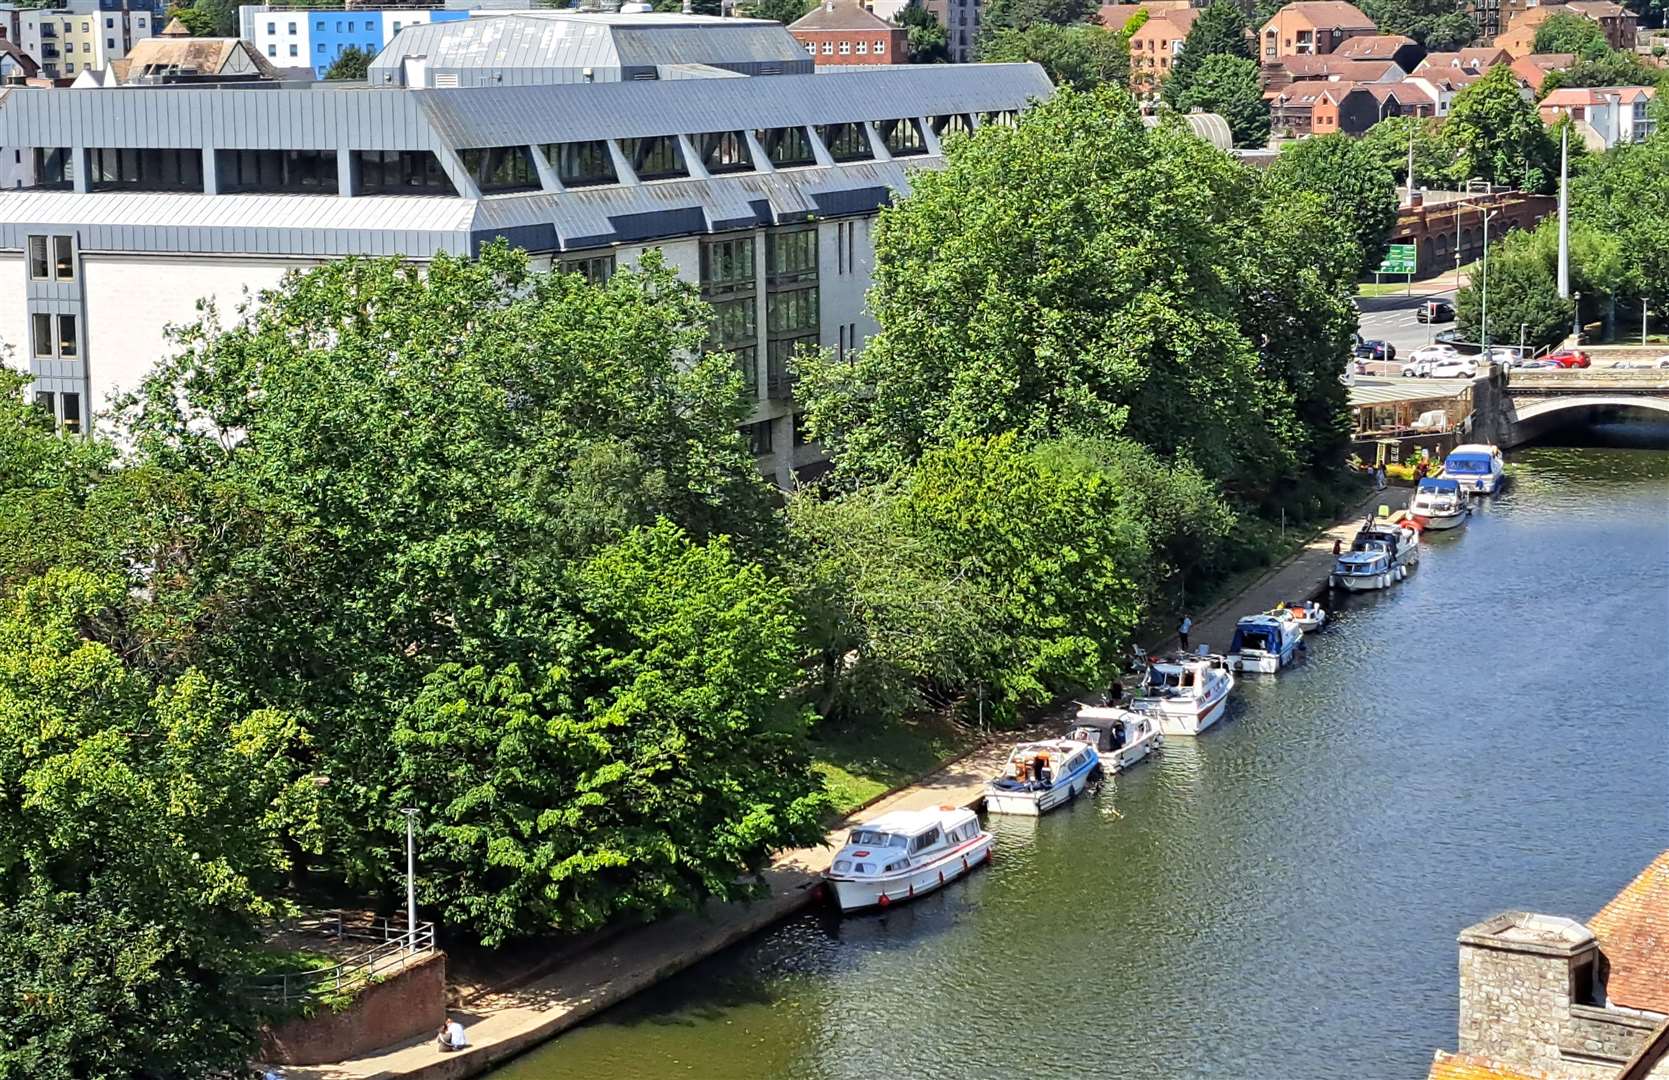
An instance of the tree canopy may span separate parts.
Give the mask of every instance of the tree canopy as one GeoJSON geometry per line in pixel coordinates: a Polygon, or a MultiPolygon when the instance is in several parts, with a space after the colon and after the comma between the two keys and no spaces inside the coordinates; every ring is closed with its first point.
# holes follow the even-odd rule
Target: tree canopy
{"type": "Polygon", "coordinates": [[[1216,0],[1201,12],[1190,28],[1179,55],[1174,60],[1169,74],[1160,85],[1162,99],[1173,109],[1184,111],[1189,107],[1187,101],[1203,65],[1210,56],[1223,55],[1249,60],[1253,58],[1246,20],[1240,8],[1227,0],[1216,0]]]}
{"type": "Polygon", "coordinates": [[[1035,62],[1041,65],[1054,83],[1083,90],[1104,84],[1123,85],[1129,77],[1129,58],[1126,40],[1119,34],[1102,27],[1088,24],[1067,26],[1039,23],[1023,29],[1000,28],[981,36],[979,43],[979,59],[984,62],[1035,62]]]}
{"type": "Polygon", "coordinates": [[[947,29],[935,15],[917,3],[907,3],[894,18],[895,24],[906,28],[910,63],[950,63],[947,29]]]}
{"type": "Polygon", "coordinates": [[[1254,61],[1220,53],[1207,56],[1199,65],[1185,88],[1176,95],[1175,106],[1180,112],[1197,109],[1222,115],[1227,122],[1236,147],[1260,148],[1268,145],[1271,123],[1269,102],[1264,98],[1258,65],[1254,61]]]}
{"type": "Polygon", "coordinates": [[[1615,240],[1629,282],[1618,291],[1645,298],[1655,311],[1669,305],[1669,187],[1662,178],[1669,175],[1669,132],[1660,127],[1651,137],[1637,144],[1621,144],[1603,154],[1587,157],[1571,184],[1571,220],[1615,240]]]}
{"type": "Polygon", "coordinates": [[[1535,109],[1520,93],[1515,74],[1506,65],[1498,65],[1456,95],[1444,127],[1444,139],[1457,150],[1455,178],[1477,178],[1531,192],[1551,192],[1558,179],[1559,148],[1535,109]]]}
{"type": "Polygon", "coordinates": [[[1358,250],[1360,261],[1353,275],[1359,276],[1382,263],[1397,216],[1397,197],[1394,176],[1360,140],[1340,133],[1298,141],[1285,147],[1267,173],[1271,185],[1312,193],[1324,199],[1330,219],[1343,225],[1358,250]]]}
{"type": "Polygon", "coordinates": [[[1381,33],[1407,36],[1429,51],[1454,51],[1472,44],[1479,36],[1478,26],[1463,5],[1453,0],[1361,0],[1360,9],[1374,22],[1381,33]]]}
{"type": "Polygon", "coordinates": [[[1548,72],[1539,92],[1542,98],[1558,89],[1570,87],[1656,86],[1660,97],[1669,86],[1669,73],[1634,52],[1607,49],[1603,54],[1593,58],[1581,59],[1570,68],[1548,72]]]}
{"type": "Polygon", "coordinates": [[[1599,23],[1585,15],[1572,12],[1560,12],[1549,17],[1537,27],[1532,50],[1537,53],[1572,53],[1584,60],[1597,60],[1611,50],[1604,32],[1599,23]]]}
{"type": "MultiPolygon", "coordinates": [[[[1488,339],[1497,344],[1518,344],[1521,339],[1532,349],[1559,342],[1572,331],[1575,308],[1571,300],[1558,297],[1556,275],[1556,227],[1532,233],[1520,231],[1510,233],[1492,249],[1488,265],[1489,311],[1488,339]]],[[[1457,326],[1467,340],[1482,341],[1482,281],[1473,281],[1457,293],[1457,326]]]]}
{"type": "Polygon", "coordinates": [[[1449,135],[1442,120],[1432,117],[1398,116],[1379,120],[1360,137],[1359,144],[1363,152],[1391,173],[1396,184],[1407,184],[1409,150],[1412,143],[1416,185],[1439,187],[1457,183],[1459,149],[1449,135]]]}
{"type": "Polygon", "coordinates": [[[368,69],[373,57],[368,51],[357,46],[350,45],[342,50],[327,69],[324,78],[333,81],[365,81],[368,76],[368,69]]]}
{"type": "Polygon", "coordinates": [[[1005,28],[1022,30],[1044,23],[1064,26],[1088,22],[1099,9],[1095,0],[993,0],[985,10],[984,29],[991,30],[1005,28]]]}
{"type": "Polygon", "coordinates": [[[787,25],[796,21],[808,13],[811,7],[811,0],[754,0],[749,4],[742,6],[747,17],[773,20],[787,25]]]}
{"type": "Polygon", "coordinates": [[[193,37],[229,37],[238,35],[239,15],[237,6],[229,0],[192,0],[192,2],[174,7],[167,13],[170,20],[177,18],[193,37]]]}

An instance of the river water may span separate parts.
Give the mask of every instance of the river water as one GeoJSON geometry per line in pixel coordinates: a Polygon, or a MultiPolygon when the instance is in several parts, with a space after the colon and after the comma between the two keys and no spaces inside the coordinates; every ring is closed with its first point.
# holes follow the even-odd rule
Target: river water
{"type": "Polygon", "coordinates": [[[994,866],[920,903],[847,921],[811,913],[700,965],[501,1070],[496,1079],[889,1080],[893,1078],[1246,1078],[1250,1080],[1399,1080],[1424,1077],[1434,1049],[1456,1045],[1456,932],[1509,907],[1588,918],[1669,841],[1669,451],[1588,446],[1536,447],[1513,454],[1513,483],[1459,531],[1431,536],[1416,574],[1388,593],[1350,598],[1329,630],[1311,638],[1307,663],[1274,681],[1243,680],[1227,722],[1199,740],[1171,739],[1161,755],[1043,821],[997,818],[994,866]]]}

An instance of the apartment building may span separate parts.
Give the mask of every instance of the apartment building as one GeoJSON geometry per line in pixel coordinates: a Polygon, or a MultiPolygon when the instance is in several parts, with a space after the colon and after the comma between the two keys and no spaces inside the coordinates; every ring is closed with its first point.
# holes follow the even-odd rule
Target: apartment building
{"type": "Polygon", "coordinates": [[[1553,90],[1537,106],[1542,120],[1550,125],[1567,116],[1573,121],[1575,132],[1583,138],[1588,148],[1597,152],[1612,148],[1620,143],[1640,142],[1656,129],[1649,113],[1649,106],[1656,92],[1654,87],[1606,87],[1602,88],[1569,88],[1553,90]]]}
{"type": "Polygon", "coordinates": [[[0,97],[0,145],[23,147],[36,163],[32,186],[0,197],[0,339],[35,378],[30,392],[67,427],[83,428],[113,393],[132,388],[170,347],[164,328],[195,320],[199,298],[214,298],[225,312],[294,271],[348,254],[397,255],[421,263],[442,252],[466,256],[501,237],[529,251],[539,265],[568,267],[600,280],[654,247],[717,308],[711,347],[733,354],[756,406],[746,433],[765,471],[782,483],[821,460],[797,421],[789,359],[799,347],[824,347],[841,356],[861,347],[876,327],[863,306],[873,264],[872,221],[918,168],[937,166],[943,134],[1009,122],[1053,87],[1038,65],[887,65],[820,75],[795,37],[776,22],[666,15],[582,15],[539,12],[461,20],[406,32],[372,67],[371,85],[122,87],[67,91],[16,87],[0,97]]]}
{"type": "Polygon", "coordinates": [[[85,70],[97,70],[128,55],[135,42],[151,37],[163,29],[162,0],[69,0],[62,4],[41,8],[0,7],[0,37],[13,43],[39,63],[39,74],[47,79],[72,78],[85,70]]]}
{"type": "Polygon", "coordinates": [[[244,5],[239,8],[240,37],[254,44],[257,51],[276,67],[310,67],[320,79],[346,48],[356,47],[376,56],[399,32],[407,27],[467,19],[472,12],[468,9],[407,7],[395,8],[339,8],[318,10],[261,5],[244,5]]]}
{"type": "Polygon", "coordinates": [[[1200,13],[1199,9],[1186,9],[1155,12],[1129,39],[1131,89],[1138,93],[1153,93],[1169,74],[1172,66],[1180,55],[1187,35],[1200,13]]]}
{"type": "Polygon", "coordinates": [[[1281,8],[1259,31],[1260,57],[1265,63],[1290,55],[1317,55],[1331,53],[1351,37],[1379,34],[1375,23],[1355,6],[1342,0],[1298,0],[1281,8]]]}
{"type": "Polygon", "coordinates": [[[788,27],[790,31],[802,44],[818,66],[836,66],[902,64],[909,62],[908,31],[860,6],[856,0],[827,0],[788,27]]]}
{"type": "Polygon", "coordinates": [[[922,0],[923,8],[934,15],[947,30],[947,45],[952,61],[960,63],[972,61],[975,57],[977,40],[980,33],[983,5],[982,0],[922,0]]]}

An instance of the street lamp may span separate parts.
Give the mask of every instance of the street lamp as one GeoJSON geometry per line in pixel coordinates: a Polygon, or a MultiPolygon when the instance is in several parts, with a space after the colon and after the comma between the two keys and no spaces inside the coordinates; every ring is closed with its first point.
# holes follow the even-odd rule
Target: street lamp
{"type": "Polygon", "coordinates": [[[1518,354],[1518,360],[1522,363],[1525,357],[1527,334],[1527,323],[1521,323],[1520,331],[1520,344],[1518,354]]]}
{"type": "Polygon", "coordinates": [[[419,812],[416,808],[402,808],[400,812],[406,819],[407,861],[407,910],[408,920],[407,953],[415,952],[416,934],[415,871],[414,821],[419,812]]]}
{"type": "Polygon", "coordinates": [[[1573,345],[1581,345],[1581,340],[1582,323],[1580,310],[1581,293],[1573,291],[1572,295],[1573,305],[1573,345]]]}
{"type": "Polygon", "coordinates": [[[1482,271],[1483,280],[1481,304],[1481,343],[1487,357],[1490,342],[1488,326],[1488,265],[1490,221],[1502,211],[1494,210],[1483,214],[1483,238],[1482,271]]]}

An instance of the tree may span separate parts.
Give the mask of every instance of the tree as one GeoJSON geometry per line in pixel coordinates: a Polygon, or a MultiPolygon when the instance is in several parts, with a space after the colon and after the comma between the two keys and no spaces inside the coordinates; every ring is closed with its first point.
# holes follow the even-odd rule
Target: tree
{"type": "Polygon", "coordinates": [[[555,625],[525,665],[441,665],[402,716],[392,735],[397,757],[394,803],[422,809],[423,900],[491,944],[551,927],[574,930],[595,927],[622,913],[645,917],[698,906],[706,897],[741,898],[756,890],[753,878],[774,849],[817,843],[826,804],[803,749],[806,715],[784,704],[798,678],[799,630],[786,589],[734,553],[725,537],[698,544],[664,519],[601,551],[578,571],[575,619],[555,625]]]}
{"type": "Polygon", "coordinates": [[[909,196],[883,215],[877,229],[877,269],[870,302],[881,330],[854,361],[812,360],[799,366],[811,430],[823,439],[849,483],[895,476],[928,451],[970,437],[1016,432],[1027,442],[1070,436],[1105,438],[1123,432],[1163,455],[1184,454],[1212,477],[1237,476],[1253,491],[1290,466],[1300,448],[1274,441],[1287,392],[1261,375],[1255,348],[1243,331],[1232,270],[1256,226],[1258,193],[1252,174],[1172,120],[1149,131],[1128,94],[1104,87],[1090,95],[1064,89],[1023,116],[1017,129],[987,128],[940,170],[919,175],[909,196]]]}
{"type": "Polygon", "coordinates": [[[0,613],[0,1004],[9,1019],[0,1034],[0,1074],[62,1080],[90,1076],[201,1076],[241,1074],[247,1067],[259,1018],[240,987],[260,920],[277,911],[267,900],[281,860],[276,835],[288,812],[307,801],[313,785],[295,777],[288,761],[300,732],[290,719],[269,711],[241,712],[226,691],[195,671],[154,687],[97,636],[115,620],[126,589],[120,581],[57,568],[21,587],[0,613]]]}
{"type": "Polygon", "coordinates": [[[1174,109],[1185,111],[1189,106],[1184,103],[1196,80],[1203,65],[1210,56],[1223,55],[1251,60],[1252,54],[1245,17],[1240,8],[1226,0],[1216,0],[1195,19],[1184,41],[1181,53],[1174,61],[1170,73],[1160,87],[1163,100],[1174,109]]]}
{"type": "Polygon", "coordinates": [[[1452,51],[1470,45],[1479,35],[1477,24],[1455,0],[1362,0],[1361,10],[1373,20],[1381,33],[1407,36],[1431,51],[1452,51]]]}
{"type": "Polygon", "coordinates": [[[1650,63],[1636,53],[1608,49],[1604,54],[1597,58],[1580,60],[1570,68],[1549,72],[1539,90],[1543,98],[1557,89],[1572,87],[1650,86],[1661,86],[1665,77],[1664,69],[1650,63]]]}
{"type": "Polygon", "coordinates": [[[1360,140],[1339,133],[1305,140],[1287,145],[1265,175],[1269,184],[1287,191],[1307,191],[1323,197],[1328,209],[1327,219],[1344,224],[1349,242],[1355,245],[1358,255],[1352,277],[1361,275],[1382,263],[1397,216],[1397,193],[1393,175],[1360,140]]]}
{"type": "Polygon", "coordinates": [[[373,57],[369,52],[357,46],[350,45],[343,49],[327,69],[324,79],[334,81],[365,81],[368,77],[368,69],[373,57]]]}
{"type": "Polygon", "coordinates": [[[1180,112],[1197,109],[1222,115],[1229,125],[1235,147],[1263,147],[1268,144],[1271,124],[1269,104],[1263,96],[1258,66],[1254,61],[1224,54],[1213,54],[1205,59],[1194,73],[1187,87],[1177,98],[1176,107],[1180,112]]]}
{"type": "Polygon", "coordinates": [[[238,8],[229,0],[194,0],[189,4],[173,8],[169,13],[169,19],[178,19],[193,37],[233,37],[238,33],[239,21],[238,8]]]}
{"type": "Polygon", "coordinates": [[[1651,137],[1637,144],[1623,144],[1587,159],[1571,184],[1571,221],[1617,241],[1630,283],[1622,287],[1632,295],[1643,296],[1655,311],[1669,305],[1669,186],[1662,181],[1669,172],[1669,135],[1662,126],[1651,137]]]}
{"type": "Polygon", "coordinates": [[[1044,23],[1064,26],[1087,22],[1098,12],[1098,5],[1092,0],[993,0],[985,12],[985,29],[989,31],[1004,28],[1023,30],[1044,23]]]}
{"type": "Polygon", "coordinates": [[[756,0],[743,8],[747,17],[777,21],[785,25],[790,24],[807,14],[811,6],[810,0],[756,0]]]}
{"type": "Polygon", "coordinates": [[[1371,126],[1359,140],[1363,152],[1392,174],[1396,184],[1405,185],[1408,181],[1408,159],[1411,143],[1414,151],[1415,181],[1417,185],[1440,187],[1457,183],[1456,169],[1457,149],[1445,136],[1442,120],[1430,117],[1398,116],[1383,119],[1371,126]]]}
{"type": "MultiPolygon", "coordinates": [[[[1513,232],[1492,249],[1488,265],[1489,335],[1492,343],[1519,342],[1521,335],[1528,346],[1536,348],[1561,341],[1572,330],[1574,303],[1558,296],[1556,274],[1556,238],[1551,233],[1540,241],[1533,233],[1513,232]]],[[[1458,329],[1469,340],[1482,341],[1482,281],[1461,288],[1456,301],[1458,329]]]]}
{"type": "Polygon", "coordinates": [[[1444,128],[1444,139],[1457,149],[1456,177],[1477,178],[1535,193],[1551,192],[1558,175],[1558,149],[1532,104],[1520,94],[1516,77],[1509,67],[1502,65],[1489,69],[1482,77],[1456,95],[1444,128]]]}
{"type": "Polygon", "coordinates": [[[722,0],[691,0],[689,10],[691,14],[714,16],[719,16],[723,14],[722,0]]]}
{"type": "Polygon", "coordinates": [[[389,727],[439,666],[454,663],[495,673],[548,656],[553,633],[574,623],[573,569],[639,526],[667,517],[700,542],[725,532],[764,555],[778,542],[769,491],[736,431],[751,411],[729,358],[699,355],[711,315],[694,290],[651,255],[595,287],[578,275],[534,272],[524,255],[497,244],[473,260],[438,258],[421,271],[393,259],[346,259],[291,277],[228,328],[211,312],[181,335],[179,355],[163,362],[124,411],[142,465],[191,478],[156,547],[169,571],[145,582],[155,600],[145,606],[154,653],[212,669],[248,698],[304,714],[316,737],[307,764],[335,777],[327,790],[336,819],[354,824],[329,835],[324,861],[358,884],[389,886],[396,846],[389,727]]]}
{"type": "Polygon", "coordinates": [[[910,63],[950,63],[947,29],[935,15],[916,3],[907,3],[894,17],[895,24],[907,28],[910,63]]]}
{"type": "Polygon", "coordinates": [[[1598,60],[1611,50],[1602,27],[1594,20],[1582,14],[1562,12],[1548,18],[1537,27],[1532,50],[1537,53],[1572,53],[1585,60],[1598,60]]]}
{"type": "Polygon", "coordinates": [[[1129,59],[1126,41],[1120,35],[1101,27],[1092,25],[1059,26],[1042,22],[1022,30],[1002,28],[982,36],[979,45],[979,59],[983,62],[1036,62],[1044,68],[1053,82],[1079,89],[1090,89],[1101,84],[1124,85],[1129,79],[1129,59]]]}

